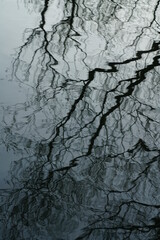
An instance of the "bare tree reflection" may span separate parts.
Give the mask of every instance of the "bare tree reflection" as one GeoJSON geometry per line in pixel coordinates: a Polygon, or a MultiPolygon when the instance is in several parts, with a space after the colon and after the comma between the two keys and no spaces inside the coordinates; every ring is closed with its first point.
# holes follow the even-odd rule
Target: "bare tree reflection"
{"type": "MultiPolygon", "coordinates": [[[[25,43],[19,49],[13,63],[12,77],[22,85],[26,85],[33,90],[26,102],[6,109],[3,116],[4,128],[2,134],[2,139],[5,146],[15,151],[18,157],[12,166],[10,173],[10,190],[1,194],[1,221],[3,228],[3,239],[122,239],[158,239],[160,230],[159,211],[160,206],[159,195],[159,175],[160,145],[159,126],[160,122],[159,101],[159,51],[160,47],[158,15],[159,9],[159,1],[146,4],[143,10],[144,2],[139,0],[134,2],[126,1],[68,1],[61,4],[58,0],[56,5],[61,7],[62,19],[51,26],[47,24],[48,13],[52,7],[53,1],[46,0],[42,7],[41,2],[34,2],[40,10],[40,22],[37,28],[25,31],[25,43]]],[[[26,7],[29,2],[25,1],[26,7]]]]}

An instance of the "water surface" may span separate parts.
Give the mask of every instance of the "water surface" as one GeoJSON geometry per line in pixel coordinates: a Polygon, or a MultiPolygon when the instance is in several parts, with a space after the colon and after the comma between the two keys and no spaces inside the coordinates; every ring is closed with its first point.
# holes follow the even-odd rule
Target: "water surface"
{"type": "Polygon", "coordinates": [[[159,1],[130,0],[112,1],[103,0],[93,1],[74,0],[70,1],[48,0],[39,1],[19,0],[0,0],[0,27],[1,31],[0,50],[0,167],[0,239],[13,240],[31,239],[38,240],[76,240],[84,239],[88,240],[159,239],[160,235],[160,132],[160,29],[160,10],[159,1]]]}

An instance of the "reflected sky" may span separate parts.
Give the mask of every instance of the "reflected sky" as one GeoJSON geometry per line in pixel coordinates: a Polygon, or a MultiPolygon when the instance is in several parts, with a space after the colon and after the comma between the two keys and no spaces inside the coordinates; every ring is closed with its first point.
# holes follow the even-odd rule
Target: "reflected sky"
{"type": "MultiPolygon", "coordinates": [[[[13,59],[19,46],[22,45],[23,39],[23,35],[24,29],[28,28],[33,27],[33,25],[37,23],[39,18],[38,14],[34,12],[30,13],[21,2],[14,1],[8,0],[5,1],[1,0],[0,3],[1,4],[0,11],[0,27],[1,31],[0,44],[0,85],[1,83],[0,92],[0,112],[1,130],[3,127],[3,109],[8,106],[12,104],[14,105],[18,103],[25,102],[27,97],[25,97],[27,90],[25,87],[22,89],[17,82],[12,80],[11,71],[12,71],[11,67],[13,59]]],[[[7,187],[4,181],[4,177],[5,178],[10,168],[10,164],[12,159],[16,157],[13,156],[13,152],[8,152],[2,145],[0,153],[1,157],[0,182],[0,188],[7,187]]]]}
{"type": "Polygon", "coordinates": [[[159,78],[160,74],[159,1],[155,0],[150,3],[142,0],[134,1],[103,1],[87,1],[75,0],[62,2],[58,0],[31,1],[27,0],[7,1],[0,0],[0,26],[1,32],[0,45],[0,121],[0,230],[0,239],[27,239],[83,240],[121,239],[159,239],[160,213],[159,165],[160,155],[160,107],[159,78]]]}

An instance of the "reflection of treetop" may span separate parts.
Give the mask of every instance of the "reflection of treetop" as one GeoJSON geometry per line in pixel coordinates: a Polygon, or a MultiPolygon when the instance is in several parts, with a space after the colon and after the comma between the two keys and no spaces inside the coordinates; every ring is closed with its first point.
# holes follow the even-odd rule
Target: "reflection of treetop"
{"type": "MultiPolygon", "coordinates": [[[[57,239],[65,239],[67,234],[68,239],[96,239],[96,235],[103,239],[132,239],[149,239],[158,228],[155,219],[159,219],[159,200],[156,193],[159,186],[159,154],[160,150],[159,121],[159,112],[157,108],[159,101],[159,46],[158,23],[157,16],[159,9],[159,2],[155,1],[150,5],[140,1],[83,1],[69,1],[63,2],[46,0],[40,8],[40,16],[39,27],[25,31],[25,42],[19,49],[13,63],[13,78],[33,89],[32,95],[26,102],[6,109],[3,120],[7,127],[3,129],[4,144],[22,156],[13,164],[11,174],[11,184],[13,188],[4,204],[11,205],[6,211],[9,220],[7,225],[12,236],[22,237],[22,225],[29,237],[32,235],[33,226],[45,236],[45,230],[57,239]],[[55,9],[61,8],[61,18],[50,27],[48,22],[50,18],[49,13],[53,3],[55,9]],[[16,232],[13,227],[18,223],[16,232]],[[54,226],[54,234],[52,229],[50,225],[54,226]]],[[[35,1],[34,4],[42,4],[35,1]]]]}

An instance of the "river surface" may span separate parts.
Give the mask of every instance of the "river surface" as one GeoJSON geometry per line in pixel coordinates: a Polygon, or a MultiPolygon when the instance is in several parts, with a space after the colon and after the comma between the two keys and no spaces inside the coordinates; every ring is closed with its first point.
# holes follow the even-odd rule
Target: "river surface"
{"type": "Polygon", "coordinates": [[[160,0],[134,0],[0,0],[0,180],[0,240],[140,240],[160,240],[160,235],[160,0]]]}

